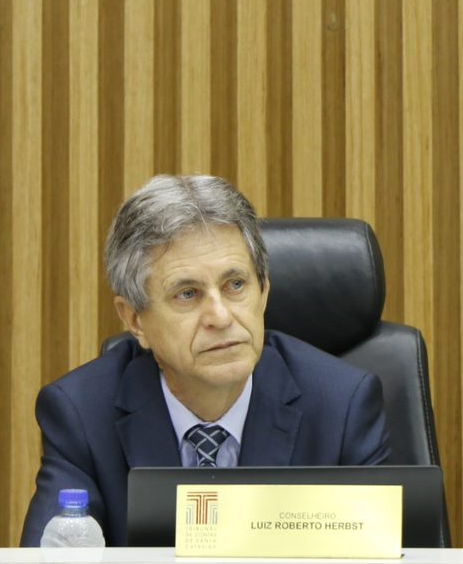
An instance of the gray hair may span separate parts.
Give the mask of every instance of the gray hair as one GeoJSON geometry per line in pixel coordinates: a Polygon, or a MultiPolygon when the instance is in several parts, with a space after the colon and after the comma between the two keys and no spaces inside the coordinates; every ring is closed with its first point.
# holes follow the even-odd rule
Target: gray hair
{"type": "Polygon", "coordinates": [[[138,313],[149,308],[149,300],[145,289],[152,265],[152,256],[150,252],[153,247],[168,244],[185,231],[201,225],[215,224],[237,226],[241,232],[250,254],[262,290],[268,274],[268,260],[267,253],[258,224],[255,210],[243,194],[222,178],[210,176],[180,176],[160,175],[154,177],[145,185],[123,203],[110,228],[105,245],[105,255],[107,278],[114,293],[125,298],[138,313]]]}

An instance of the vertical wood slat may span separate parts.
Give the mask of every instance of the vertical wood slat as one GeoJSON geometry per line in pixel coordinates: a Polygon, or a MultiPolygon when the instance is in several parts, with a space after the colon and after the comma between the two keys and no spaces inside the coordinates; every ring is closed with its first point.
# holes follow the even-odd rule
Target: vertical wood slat
{"type": "Polygon", "coordinates": [[[322,122],[323,126],[322,135],[323,148],[322,152],[323,190],[323,215],[336,217],[345,215],[346,160],[345,127],[346,123],[345,106],[345,5],[344,0],[325,0],[323,4],[322,23],[323,34],[322,39],[322,122]]]}
{"type": "Polygon", "coordinates": [[[98,351],[98,303],[98,261],[99,257],[98,240],[98,126],[97,121],[98,97],[98,4],[89,0],[77,0],[70,4],[70,192],[70,247],[69,251],[70,289],[69,303],[70,311],[70,366],[74,367],[97,355],[98,351]]]}
{"type": "MultiPolygon", "coordinates": [[[[463,351],[463,329],[462,331],[463,315],[462,309],[463,301],[463,262],[461,259],[461,249],[463,249],[463,214],[460,213],[459,220],[459,227],[460,235],[458,241],[460,252],[460,272],[459,270],[460,282],[459,288],[460,294],[460,306],[459,317],[460,339],[460,351],[463,351]]],[[[463,74],[459,71],[458,78],[459,102],[458,100],[459,116],[458,124],[459,130],[459,162],[463,164],[463,74]]],[[[463,61],[463,10],[461,10],[459,3],[458,18],[458,62],[463,61]]],[[[463,201],[463,166],[459,166],[459,194],[460,208],[463,201]]],[[[460,496],[454,495],[455,504],[461,508],[463,505],[463,491],[460,490],[460,496]]],[[[461,384],[461,377],[463,370],[460,370],[459,376],[460,380],[460,393],[458,397],[460,405],[463,405],[463,387],[461,384]]],[[[459,436],[460,442],[459,447],[463,453],[463,433],[459,436]]],[[[462,521],[456,521],[455,525],[460,531],[462,521]]],[[[461,472],[459,485],[461,489],[463,478],[463,470],[461,472]]],[[[460,352],[460,363],[463,362],[462,356],[460,352]]],[[[461,536],[457,539],[462,542],[461,536]]]]}
{"type": "Polygon", "coordinates": [[[375,11],[376,64],[375,125],[375,178],[376,232],[382,249],[387,275],[387,292],[384,317],[401,323],[404,318],[404,287],[403,272],[404,268],[403,241],[404,220],[403,215],[403,127],[402,48],[402,0],[390,0],[386,3],[381,0],[376,0],[375,11]]]}
{"type": "Polygon", "coordinates": [[[293,63],[292,98],[293,110],[292,114],[293,196],[292,216],[321,216],[323,211],[322,134],[322,0],[314,0],[310,2],[303,0],[293,0],[293,22],[292,33],[293,49],[292,53],[293,63]]]}
{"type": "Polygon", "coordinates": [[[459,165],[458,104],[458,0],[449,0],[442,2],[433,0],[432,11],[433,71],[432,75],[433,107],[432,153],[433,157],[433,189],[432,210],[434,309],[434,408],[439,415],[437,422],[439,432],[442,463],[446,469],[445,480],[447,486],[453,493],[449,505],[451,522],[461,522],[462,514],[461,504],[455,501],[461,499],[462,453],[460,440],[462,427],[461,403],[459,399],[461,395],[460,302],[460,268],[461,254],[459,245],[460,233],[459,165]]]}
{"type": "Polygon", "coordinates": [[[181,154],[182,174],[193,174],[198,173],[209,174],[211,166],[211,132],[210,111],[211,107],[210,90],[211,81],[210,72],[211,68],[210,63],[211,35],[210,23],[211,11],[210,0],[182,0],[181,7],[181,46],[182,50],[181,63],[182,70],[181,85],[181,135],[182,143],[181,154]]]}
{"type": "Polygon", "coordinates": [[[237,0],[238,14],[238,39],[237,43],[238,55],[237,99],[238,109],[238,185],[243,192],[254,204],[258,213],[264,217],[267,213],[267,200],[265,190],[267,183],[266,107],[265,96],[267,82],[266,63],[266,32],[267,2],[263,0],[255,0],[251,3],[246,0],[237,0]]]}
{"type": "Polygon", "coordinates": [[[3,24],[0,28],[0,68],[2,79],[0,83],[0,134],[2,140],[0,154],[0,238],[3,248],[0,254],[0,287],[2,288],[3,304],[0,310],[0,378],[0,461],[0,497],[3,501],[3,510],[0,510],[0,546],[8,546],[10,539],[10,513],[11,501],[15,496],[12,489],[11,430],[11,416],[14,406],[12,400],[12,384],[13,380],[12,363],[12,345],[13,337],[11,332],[13,309],[12,263],[13,231],[12,203],[13,195],[11,187],[13,183],[12,134],[12,109],[13,105],[12,78],[12,21],[13,17],[11,1],[0,2],[0,20],[3,24]]]}
{"type": "Polygon", "coordinates": [[[137,3],[137,10],[133,10],[130,3],[125,2],[124,33],[125,40],[124,79],[125,92],[124,109],[124,125],[125,129],[124,148],[124,194],[127,196],[144,183],[153,173],[153,160],[154,128],[149,126],[154,123],[154,92],[153,88],[154,74],[154,5],[152,0],[142,0],[137,3]]]}
{"type": "Polygon", "coordinates": [[[42,315],[42,325],[41,345],[43,351],[54,351],[54,355],[44,354],[42,360],[41,373],[44,384],[65,373],[69,365],[69,321],[68,310],[69,288],[69,271],[66,267],[69,249],[69,43],[69,3],[58,0],[43,0],[43,28],[42,39],[43,43],[42,100],[43,115],[42,124],[42,217],[47,218],[46,229],[42,229],[42,255],[43,265],[42,288],[42,304],[43,312],[60,312],[60,315],[42,315]]]}
{"type": "Polygon", "coordinates": [[[375,227],[375,71],[374,24],[375,20],[375,0],[350,0],[346,5],[346,197],[346,215],[350,217],[361,217],[375,227]]]}
{"type": "Polygon", "coordinates": [[[38,433],[32,416],[37,389],[40,385],[41,339],[41,270],[42,266],[41,243],[41,158],[41,15],[42,5],[40,1],[30,0],[15,0],[12,4],[13,47],[12,72],[12,182],[12,289],[13,311],[11,329],[12,334],[11,373],[12,377],[11,398],[11,488],[15,494],[12,499],[10,518],[10,536],[14,535],[21,525],[33,480],[26,461],[38,461],[39,452],[38,433]]]}
{"type": "MultiPolygon", "coordinates": [[[[154,135],[153,150],[154,172],[175,174],[181,172],[181,71],[180,67],[181,47],[181,11],[180,0],[157,0],[154,5],[154,76],[153,85],[154,107],[154,135]]],[[[149,121],[146,128],[150,128],[149,121]]]]}
{"type": "MultiPolygon", "coordinates": [[[[434,337],[433,300],[432,223],[431,219],[432,195],[432,102],[431,79],[432,67],[431,38],[431,0],[411,0],[403,4],[403,87],[404,97],[403,120],[404,143],[404,255],[405,319],[407,323],[421,328],[427,341],[432,342],[434,337]]],[[[431,370],[433,366],[434,352],[431,347],[428,352],[431,370]]]]}
{"type": "Polygon", "coordinates": [[[291,215],[292,207],[292,134],[292,65],[291,49],[292,17],[291,3],[284,0],[271,0],[268,5],[267,16],[267,27],[266,62],[267,76],[266,99],[266,130],[267,152],[267,217],[291,215]]]}
{"type": "MultiPolygon", "coordinates": [[[[103,252],[107,231],[124,195],[124,187],[127,170],[131,171],[125,160],[126,150],[125,91],[125,85],[130,83],[125,74],[125,57],[126,51],[125,30],[125,0],[99,0],[98,7],[96,37],[92,37],[92,49],[96,47],[97,52],[92,54],[92,58],[96,59],[97,67],[92,69],[88,78],[92,95],[87,101],[92,107],[96,121],[91,127],[95,137],[89,149],[96,151],[96,161],[91,164],[97,170],[97,186],[87,186],[91,191],[92,204],[96,204],[96,217],[91,220],[97,222],[97,236],[88,266],[94,269],[96,276],[98,309],[97,314],[97,326],[98,342],[102,342],[109,331],[116,332],[122,328],[113,305],[113,298],[109,293],[104,271],[103,252]],[[90,261],[96,261],[92,266],[90,261]],[[95,107],[95,93],[97,98],[95,107]]],[[[130,151],[130,155],[139,155],[139,146],[135,144],[130,151]]],[[[134,12],[138,15],[142,7],[141,2],[137,2],[139,9],[134,12]]],[[[84,135],[90,135],[89,129],[84,135]]],[[[135,37],[140,38],[140,32],[135,37]]],[[[91,182],[95,181],[93,176],[91,182]]]]}
{"type": "Polygon", "coordinates": [[[224,2],[220,0],[212,0],[211,7],[211,149],[211,169],[213,174],[225,178],[236,185],[237,180],[238,142],[237,119],[237,98],[236,94],[237,76],[237,6],[235,2],[224,2]]]}

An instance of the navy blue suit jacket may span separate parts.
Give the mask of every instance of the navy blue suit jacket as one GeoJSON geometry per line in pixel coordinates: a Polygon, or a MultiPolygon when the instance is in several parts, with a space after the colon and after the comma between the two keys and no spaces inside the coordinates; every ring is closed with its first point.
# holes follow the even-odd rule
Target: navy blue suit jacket
{"type": "MultiPolygon", "coordinates": [[[[37,487],[26,517],[21,542],[21,546],[38,546],[46,522],[57,512],[57,494],[60,488],[84,488],[89,491],[90,511],[101,523],[107,546],[126,545],[127,469],[138,466],[181,466],[177,441],[160,385],[159,370],[150,352],[142,351],[133,341],[121,343],[97,359],[75,370],[42,389],[38,396],[36,414],[43,436],[43,459],[37,478],[37,487]]],[[[345,465],[379,464],[386,460],[389,454],[381,384],[376,376],[366,373],[289,336],[274,332],[267,332],[262,356],[253,373],[253,389],[243,435],[239,462],[240,466],[345,465]]]]}

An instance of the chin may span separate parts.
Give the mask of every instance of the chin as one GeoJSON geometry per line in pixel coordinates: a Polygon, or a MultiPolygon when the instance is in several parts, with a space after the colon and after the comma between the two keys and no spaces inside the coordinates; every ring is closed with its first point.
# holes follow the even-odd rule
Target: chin
{"type": "Polygon", "coordinates": [[[205,370],[204,374],[210,382],[213,379],[214,383],[226,385],[226,384],[239,383],[244,382],[253,371],[255,364],[256,363],[239,361],[241,362],[236,362],[228,363],[221,365],[216,365],[205,370]]]}

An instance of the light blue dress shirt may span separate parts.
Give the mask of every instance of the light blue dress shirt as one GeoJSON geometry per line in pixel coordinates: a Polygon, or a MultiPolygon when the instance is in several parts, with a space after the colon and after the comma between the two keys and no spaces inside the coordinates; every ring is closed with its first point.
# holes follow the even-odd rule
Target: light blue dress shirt
{"type": "MultiPolygon", "coordinates": [[[[230,435],[222,444],[217,455],[217,467],[232,467],[237,466],[240,451],[242,435],[252,390],[252,373],[248,379],[242,392],[238,399],[224,415],[216,421],[209,423],[211,425],[220,424],[230,435]]],[[[185,433],[196,424],[208,424],[200,419],[181,403],[171,392],[166,383],[164,376],[161,372],[161,385],[178,442],[181,461],[183,466],[197,466],[197,456],[192,445],[184,437],[185,433]]]]}

